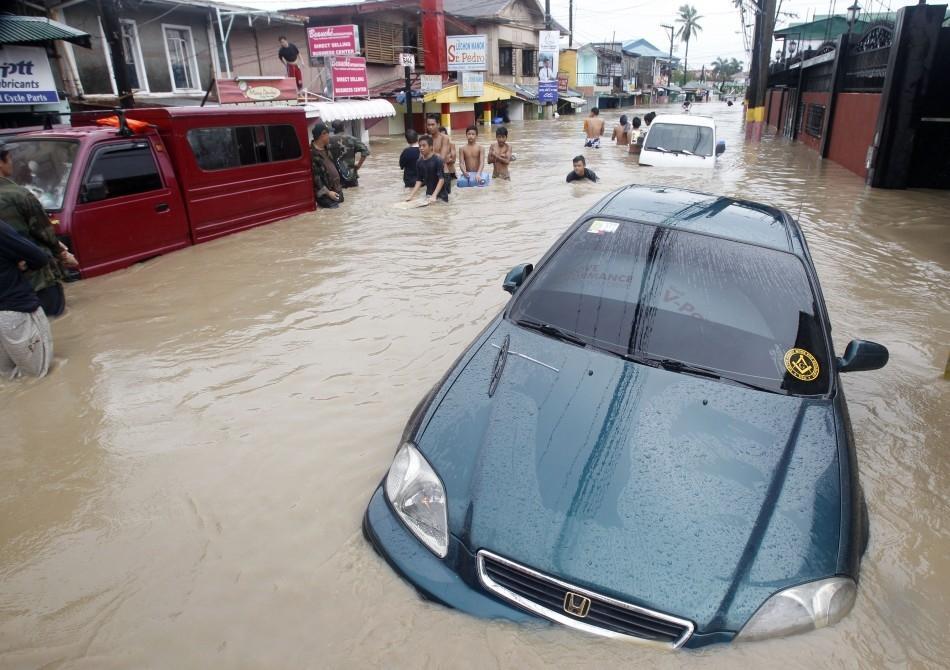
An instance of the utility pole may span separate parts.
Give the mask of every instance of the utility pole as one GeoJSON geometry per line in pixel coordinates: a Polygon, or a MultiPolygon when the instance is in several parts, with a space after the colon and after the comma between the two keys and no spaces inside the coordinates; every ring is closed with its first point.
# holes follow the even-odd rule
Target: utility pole
{"type": "Polygon", "coordinates": [[[569,0],[569,48],[572,47],[573,35],[573,0],[569,0]]]}
{"type": "Polygon", "coordinates": [[[128,79],[128,73],[122,44],[121,25],[118,17],[117,0],[98,0],[98,6],[105,38],[108,45],[117,90],[119,106],[123,108],[134,108],[134,101],[132,91],[128,79]]]}
{"type": "MultiPolygon", "coordinates": [[[[674,41],[675,31],[674,26],[666,24],[660,26],[670,31],[670,45],[668,67],[668,80],[667,85],[672,84],[672,73],[673,69],[672,62],[672,57],[674,41]]],[[[669,90],[667,90],[668,96],[669,94],[669,90]]]]}
{"type": "Polygon", "coordinates": [[[765,119],[765,104],[768,82],[770,56],[776,9],[776,0],[757,0],[757,8],[753,46],[752,61],[750,68],[750,85],[747,93],[746,128],[747,138],[756,141],[760,140],[765,119]]]}
{"type": "MultiPolygon", "coordinates": [[[[404,116],[405,130],[413,129],[412,108],[412,98],[411,75],[411,70],[409,66],[404,66],[405,86],[405,101],[406,111],[404,116]]],[[[404,21],[403,28],[403,50],[410,44],[411,38],[411,32],[409,26],[404,21]]]]}
{"type": "Polygon", "coordinates": [[[545,29],[550,31],[552,22],[550,8],[550,0],[545,0],[545,29]]]}

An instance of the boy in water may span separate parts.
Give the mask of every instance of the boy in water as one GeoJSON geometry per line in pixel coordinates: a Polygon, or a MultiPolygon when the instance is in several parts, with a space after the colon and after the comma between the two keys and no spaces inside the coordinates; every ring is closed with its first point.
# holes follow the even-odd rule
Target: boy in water
{"type": "Polygon", "coordinates": [[[418,139],[421,156],[416,167],[417,177],[416,182],[406,201],[412,201],[422,185],[426,184],[426,196],[425,203],[428,204],[438,199],[448,203],[448,192],[444,187],[446,183],[444,172],[444,164],[441,157],[433,151],[433,138],[428,135],[424,135],[418,139]]]}
{"type": "Polygon", "coordinates": [[[613,128],[612,138],[616,143],[616,145],[627,145],[630,140],[630,129],[628,123],[627,115],[621,115],[617,125],[613,128]]]}
{"type": "Polygon", "coordinates": [[[467,144],[460,149],[463,173],[458,182],[459,187],[466,186],[485,185],[488,178],[487,173],[483,173],[484,161],[484,150],[477,142],[478,131],[476,126],[472,125],[466,129],[466,136],[467,144]]]}
{"type": "Polygon", "coordinates": [[[641,121],[640,117],[634,116],[632,122],[632,129],[629,142],[629,154],[640,154],[641,152],[644,135],[644,133],[641,129],[641,121]]]}
{"type": "Polygon", "coordinates": [[[589,117],[585,119],[583,128],[586,135],[585,148],[600,148],[601,137],[604,133],[605,124],[604,120],[599,117],[599,109],[595,107],[591,109],[589,117]]]}
{"type": "Polygon", "coordinates": [[[418,141],[419,135],[414,129],[410,129],[405,132],[406,141],[410,145],[402,151],[399,160],[399,166],[403,171],[404,186],[410,188],[414,186],[417,180],[417,174],[416,170],[418,161],[420,157],[420,151],[418,141]]]}
{"type": "Polygon", "coordinates": [[[510,180],[509,168],[509,164],[512,159],[512,147],[507,141],[508,135],[508,131],[506,127],[502,126],[496,130],[496,143],[490,146],[487,162],[494,165],[492,177],[496,179],[501,179],[510,180]]]}
{"type": "Polygon", "coordinates": [[[586,168],[586,158],[582,155],[578,155],[573,160],[573,170],[567,175],[566,182],[580,181],[586,179],[590,180],[592,182],[598,181],[598,178],[592,170],[586,168]]]}
{"type": "Polygon", "coordinates": [[[448,131],[443,125],[438,128],[440,136],[443,140],[440,156],[442,158],[444,166],[445,188],[447,195],[451,190],[451,181],[456,179],[456,172],[455,168],[456,164],[457,154],[456,146],[451,141],[448,131]]]}

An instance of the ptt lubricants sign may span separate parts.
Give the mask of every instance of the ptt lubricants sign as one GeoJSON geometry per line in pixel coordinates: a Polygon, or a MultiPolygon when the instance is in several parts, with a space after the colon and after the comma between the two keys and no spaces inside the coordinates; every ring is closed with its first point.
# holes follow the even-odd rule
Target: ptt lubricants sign
{"type": "Polygon", "coordinates": [[[45,48],[35,47],[5,46],[0,49],[0,105],[29,105],[55,103],[60,101],[45,48]]]}

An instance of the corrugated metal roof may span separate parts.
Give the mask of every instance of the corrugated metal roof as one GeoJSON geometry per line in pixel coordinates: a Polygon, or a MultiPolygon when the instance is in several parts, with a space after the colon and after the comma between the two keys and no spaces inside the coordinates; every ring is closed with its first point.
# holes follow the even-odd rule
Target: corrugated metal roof
{"type": "Polygon", "coordinates": [[[42,17],[1,14],[0,19],[0,44],[38,44],[52,40],[64,40],[91,49],[91,38],[88,34],[59,22],[42,17]]]}

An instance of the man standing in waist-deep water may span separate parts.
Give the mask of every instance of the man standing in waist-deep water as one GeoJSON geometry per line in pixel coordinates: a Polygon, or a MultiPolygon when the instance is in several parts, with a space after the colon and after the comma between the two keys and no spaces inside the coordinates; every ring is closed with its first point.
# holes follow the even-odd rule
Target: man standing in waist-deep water
{"type": "Polygon", "coordinates": [[[317,122],[312,131],[313,139],[311,146],[311,163],[313,184],[318,206],[322,208],[336,208],[343,199],[341,178],[328,149],[329,141],[329,130],[325,124],[317,122]]]}
{"type": "Polygon", "coordinates": [[[584,120],[584,130],[586,137],[584,146],[587,148],[600,148],[601,137],[604,133],[605,122],[599,115],[599,109],[595,107],[591,109],[589,117],[584,120]]]}
{"type": "Polygon", "coordinates": [[[343,187],[358,187],[358,171],[362,166],[365,160],[370,154],[370,150],[367,145],[353,135],[345,132],[345,123],[340,120],[336,120],[332,122],[333,132],[330,137],[330,149],[331,155],[342,163],[349,173],[343,181],[343,187]],[[357,162],[356,156],[357,152],[360,156],[357,162]]]}
{"type": "Polygon", "coordinates": [[[278,52],[278,56],[281,62],[285,65],[287,77],[294,77],[298,92],[303,88],[302,73],[300,67],[300,56],[298,48],[284,36],[280,36],[279,39],[280,48],[278,52]]]}

